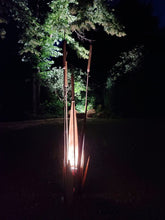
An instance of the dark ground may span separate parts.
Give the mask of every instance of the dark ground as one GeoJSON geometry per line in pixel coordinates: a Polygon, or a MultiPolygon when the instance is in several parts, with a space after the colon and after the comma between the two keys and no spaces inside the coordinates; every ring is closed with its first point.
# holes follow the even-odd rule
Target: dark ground
{"type": "Polygon", "coordinates": [[[84,191],[81,199],[77,200],[70,210],[70,218],[68,215],[63,200],[62,175],[63,143],[63,125],[62,120],[45,120],[33,122],[5,123],[0,123],[0,185],[0,220],[38,220],[73,219],[80,220],[85,219],[138,220],[161,220],[165,219],[165,213],[164,166],[165,144],[164,137],[165,125],[164,120],[156,119],[131,119],[105,120],[91,119],[87,121],[86,140],[86,151],[91,157],[88,174],[84,191]]]}

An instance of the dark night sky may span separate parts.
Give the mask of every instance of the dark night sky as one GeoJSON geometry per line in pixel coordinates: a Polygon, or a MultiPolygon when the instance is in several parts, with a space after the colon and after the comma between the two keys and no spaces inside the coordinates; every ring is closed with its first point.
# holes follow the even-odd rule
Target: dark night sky
{"type": "MultiPolygon", "coordinates": [[[[165,0],[139,0],[139,2],[146,3],[146,4],[151,3],[153,7],[153,15],[157,17],[158,17],[159,22],[159,26],[160,28],[164,28],[165,26],[165,0]]],[[[115,4],[116,3],[120,2],[120,0],[114,0],[115,4]]]]}
{"type": "Polygon", "coordinates": [[[159,27],[161,28],[165,27],[165,0],[139,0],[139,1],[147,3],[151,2],[153,7],[153,15],[157,17],[158,17],[159,21],[159,27]]]}
{"type": "Polygon", "coordinates": [[[158,16],[159,20],[159,27],[165,27],[165,0],[152,0],[152,1],[154,12],[153,12],[155,16],[158,16]]]}

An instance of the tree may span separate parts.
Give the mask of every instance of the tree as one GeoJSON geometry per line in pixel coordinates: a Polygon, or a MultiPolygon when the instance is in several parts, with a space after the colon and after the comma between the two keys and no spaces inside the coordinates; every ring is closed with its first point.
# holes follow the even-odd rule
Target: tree
{"type": "Polygon", "coordinates": [[[118,59],[117,63],[115,64],[114,65],[109,72],[110,76],[107,80],[107,88],[109,88],[109,81],[114,82],[118,79],[124,75],[134,71],[141,66],[142,61],[144,57],[144,46],[142,45],[135,45],[134,48],[124,52],[122,52],[118,59]]]}
{"type": "Polygon", "coordinates": [[[56,58],[62,55],[62,49],[61,44],[64,39],[67,40],[68,46],[74,50],[80,58],[88,59],[88,50],[83,45],[83,41],[88,40],[85,35],[88,30],[96,29],[98,25],[103,27],[108,34],[119,36],[124,36],[123,28],[116,19],[112,10],[104,3],[106,2],[101,0],[91,1],[85,1],[85,2],[73,0],[56,0],[51,1],[39,0],[32,4],[31,1],[25,0],[8,0],[6,6],[11,18],[15,21],[20,32],[20,41],[19,39],[20,48],[19,52],[23,61],[26,61],[32,64],[34,70],[33,79],[33,112],[36,113],[36,84],[49,73],[53,66],[57,66],[54,62],[56,58]],[[39,7],[43,5],[48,7],[39,7]]]}
{"type": "MultiPolygon", "coordinates": [[[[79,112],[84,112],[85,104],[86,83],[86,72],[83,72],[81,69],[73,67],[70,69],[68,69],[68,93],[70,93],[70,96],[68,97],[71,97],[71,75],[72,73],[74,76],[74,82],[75,96],[76,110],[79,112]]],[[[61,106],[60,102],[63,102],[63,95],[64,97],[63,91],[63,87],[61,86],[63,83],[63,77],[61,77],[63,74],[63,69],[61,68],[53,67],[46,75],[42,82],[44,87],[48,87],[49,88],[51,93],[55,95],[56,98],[60,101],[59,104],[61,106]]],[[[94,102],[94,96],[90,94],[90,86],[89,88],[89,93],[88,102],[88,106],[91,108],[93,108],[94,102]]],[[[71,102],[71,98],[69,99],[71,102]]],[[[61,112],[63,110],[62,108],[61,112]]]]}
{"type": "MultiPolygon", "coordinates": [[[[127,35],[121,48],[121,52],[119,56],[115,58],[115,61],[112,66],[107,72],[107,79],[105,83],[106,87],[104,99],[105,108],[109,111],[113,113],[126,115],[137,114],[144,114],[144,99],[145,93],[148,87],[148,82],[145,78],[147,74],[147,64],[146,59],[149,53],[149,49],[148,45],[153,43],[152,40],[156,34],[158,25],[157,18],[152,15],[152,8],[151,3],[142,3],[137,0],[133,1],[129,0],[121,0],[116,8],[118,18],[120,19],[125,27],[125,30],[127,35]]],[[[151,76],[151,70],[149,74],[151,76]]]]}
{"type": "Polygon", "coordinates": [[[118,87],[119,83],[121,88],[124,87],[120,84],[124,83],[122,82],[126,83],[124,78],[126,78],[127,83],[128,81],[129,75],[134,74],[140,74],[141,70],[142,72],[142,67],[144,64],[144,46],[142,45],[136,45],[131,49],[127,51],[121,53],[119,57],[117,62],[113,65],[108,74],[109,76],[107,79],[106,83],[104,99],[104,103],[105,107],[110,114],[111,114],[118,110],[114,110],[114,107],[112,106],[114,102],[113,97],[115,96],[111,93],[115,92],[115,87],[118,87]]]}
{"type": "MultiPolygon", "coordinates": [[[[61,41],[65,38],[67,42],[77,53],[81,58],[88,59],[88,52],[73,35],[75,32],[78,38],[83,35],[85,30],[95,29],[96,25],[102,25],[107,33],[112,35],[123,36],[124,32],[115,18],[114,14],[110,11],[103,5],[103,1],[99,0],[95,1],[92,5],[86,5],[80,8],[78,2],[74,0],[71,1],[67,0],[50,1],[49,5],[50,11],[47,12],[47,16],[45,16],[45,20],[41,22],[41,19],[34,17],[28,5],[28,0],[21,1],[11,0],[14,4],[12,15],[14,19],[18,23],[18,27],[22,30],[21,38],[19,42],[23,45],[19,53],[26,55],[23,59],[25,58],[29,58],[28,55],[36,56],[36,59],[40,61],[38,65],[41,69],[41,70],[48,69],[49,64],[53,64],[47,60],[51,57],[57,57],[61,55],[59,45],[61,41]],[[48,66],[43,66],[47,64],[48,66]]],[[[44,2],[44,0],[40,0],[40,2],[44,2]]]]}

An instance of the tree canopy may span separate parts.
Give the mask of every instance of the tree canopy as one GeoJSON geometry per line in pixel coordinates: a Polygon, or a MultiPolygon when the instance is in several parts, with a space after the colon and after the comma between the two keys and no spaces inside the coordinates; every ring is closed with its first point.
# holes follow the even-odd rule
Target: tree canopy
{"type": "MultiPolygon", "coordinates": [[[[42,82],[42,86],[47,86],[57,97],[60,100],[62,96],[62,86],[61,88],[63,74],[62,73],[62,47],[64,39],[67,41],[67,50],[68,68],[73,72],[82,76],[76,81],[78,87],[84,89],[84,70],[86,61],[82,61],[88,58],[88,52],[89,44],[94,44],[93,49],[93,59],[95,63],[92,67],[91,78],[91,87],[95,94],[97,100],[97,104],[102,104],[104,92],[107,84],[107,89],[114,84],[123,83],[122,78],[127,78],[126,73],[134,73],[143,59],[142,53],[146,50],[146,43],[152,38],[148,38],[156,29],[156,20],[151,15],[151,9],[150,5],[141,5],[137,0],[133,1],[129,0],[112,1],[106,0],[87,0],[83,1],[77,0],[37,0],[33,1],[27,0],[0,0],[0,32],[1,42],[5,41],[6,45],[9,36],[14,29],[18,43],[15,48],[19,53],[19,58],[25,63],[21,65],[31,66],[29,73],[25,77],[29,77],[29,84],[33,82],[33,78],[36,77],[35,84],[42,82]],[[12,31],[8,34],[8,27],[13,24],[12,31]],[[78,71],[77,67],[82,67],[82,70],[78,71]],[[125,31],[128,36],[120,38],[121,36],[125,36],[125,31]],[[128,10],[128,4],[132,9],[128,10]],[[140,18],[137,14],[141,14],[140,18]],[[119,20],[124,24],[120,24],[119,20]],[[115,5],[115,2],[120,3],[115,5]],[[81,84],[78,85],[79,80],[81,84]]],[[[82,100],[81,94],[84,91],[78,91],[77,96],[82,100]]]]}
{"type": "Polygon", "coordinates": [[[82,44],[81,40],[86,38],[84,34],[86,30],[96,29],[96,25],[101,25],[108,34],[120,36],[124,35],[123,29],[115,17],[113,10],[109,9],[105,2],[100,0],[94,1],[87,1],[83,2],[74,0],[56,0],[50,1],[40,0],[32,6],[28,0],[11,0],[2,3],[4,4],[8,10],[10,17],[12,17],[20,30],[20,38],[19,42],[21,46],[20,53],[22,56],[22,61],[30,61],[34,63],[35,60],[36,65],[42,72],[49,69],[52,63],[51,57],[57,57],[61,55],[61,48],[59,45],[61,44],[62,40],[66,39],[69,46],[74,49],[77,53],[79,57],[87,59],[88,57],[88,51],[82,44]],[[39,5],[47,5],[47,11],[39,5]]]}
{"type": "MultiPolygon", "coordinates": [[[[33,70],[34,74],[33,78],[36,77],[46,85],[44,86],[50,86],[49,82],[50,76],[57,80],[52,87],[56,87],[56,94],[61,93],[61,88],[55,85],[62,81],[53,73],[61,72],[61,68],[56,62],[56,58],[62,56],[62,46],[63,40],[67,40],[67,47],[73,51],[75,56],[82,59],[88,59],[88,45],[93,42],[93,39],[89,39],[87,33],[92,30],[97,31],[97,27],[102,27],[107,34],[120,37],[125,35],[123,26],[119,24],[118,20],[115,16],[114,11],[104,0],[87,1],[71,0],[38,0],[34,1],[26,0],[10,0],[4,1],[2,0],[0,6],[4,9],[5,13],[0,10],[0,20],[3,24],[10,23],[11,21],[15,23],[15,27],[18,31],[19,35],[19,54],[23,62],[29,62],[33,70]]],[[[1,38],[4,38],[6,32],[5,25],[1,31],[1,38]]]]}

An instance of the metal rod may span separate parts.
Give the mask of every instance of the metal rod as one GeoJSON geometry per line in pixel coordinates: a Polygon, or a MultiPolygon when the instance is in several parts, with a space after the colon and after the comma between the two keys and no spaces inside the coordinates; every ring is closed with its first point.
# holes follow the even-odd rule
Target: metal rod
{"type": "Polygon", "coordinates": [[[87,112],[87,103],[88,105],[87,101],[88,103],[87,97],[88,99],[88,87],[89,79],[90,67],[91,63],[92,49],[92,45],[90,45],[89,54],[87,69],[87,77],[86,86],[86,90],[85,105],[85,111],[84,120],[83,124],[81,137],[80,144],[80,154],[79,154],[81,158],[79,158],[79,168],[80,166],[80,162],[82,157],[83,149],[84,151],[83,146],[85,139],[85,128],[86,124],[87,112]]]}
{"type": "Polygon", "coordinates": [[[65,130],[66,132],[66,128],[65,119],[66,121],[65,116],[66,115],[65,108],[65,86],[64,89],[64,169],[66,166],[66,135],[65,130]]]}
{"type": "Polygon", "coordinates": [[[74,101],[74,77],[73,72],[71,76],[71,80],[72,94],[72,101],[74,101]]]}
{"type": "Polygon", "coordinates": [[[65,78],[64,76],[65,82],[65,128],[66,142],[66,155],[68,155],[68,111],[67,96],[67,85],[68,87],[67,78],[67,61],[65,61],[65,78]]]}
{"type": "Polygon", "coordinates": [[[82,187],[83,187],[86,180],[87,173],[90,159],[90,156],[89,156],[86,164],[86,168],[85,169],[83,178],[82,183],[82,187]]]}
{"type": "Polygon", "coordinates": [[[92,44],[90,44],[89,55],[88,61],[87,72],[90,72],[91,61],[92,53],[92,44]]]}
{"type": "Polygon", "coordinates": [[[66,101],[65,94],[65,68],[66,54],[65,56],[66,52],[66,48],[65,50],[66,46],[66,42],[64,40],[63,45],[63,65],[64,75],[63,80],[64,78],[63,84],[64,98],[64,170],[66,167],[66,122],[65,124],[66,118],[65,119],[66,113],[65,99],[66,101]]]}
{"type": "Polygon", "coordinates": [[[75,173],[75,116],[74,118],[75,114],[75,102],[73,101],[72,100],[73,104],[73,140],[74,154],[74,167],[73,171],[74,169],[74,175],[75,173]]]}
{"type": "Polygon", "coordinates": [[[86,119],[87,111],[87,103],[88,89],[89,76],[91,63],[92,49],[92,45],[90,45],[89,56],[87,70],[87,77],[86,88],[86,92],[85,107],[85,117],[86,119]]]}
{"type": "Polygon", "coordinates": [[[66,53],[66,42],[64,39],[63,46],[63,62],[64,78],[64,168],[66,168],[67,161],[67,157],[68,135],[68,118],[67,114],[68,116],[67,103],[67,70],[66,53]]]}
{"type": "Polygon", "coordinates": [[[66,40],[64,40],[63,43],[63,67],[65,67],[66,57],[66,40]]]}

